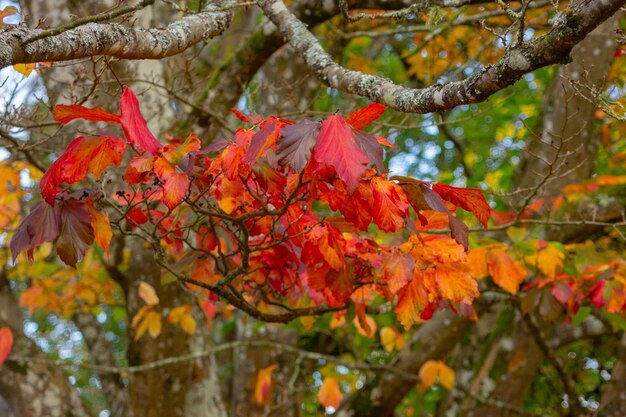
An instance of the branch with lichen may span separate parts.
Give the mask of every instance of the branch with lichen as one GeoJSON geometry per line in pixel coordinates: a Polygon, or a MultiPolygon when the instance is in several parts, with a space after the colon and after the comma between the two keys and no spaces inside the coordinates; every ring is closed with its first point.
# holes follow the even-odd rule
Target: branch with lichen
{"type": "Polygon", "coordinates": [[[112,23],[105,24],[92,22],[55,34],[41,30],[12,27],[0,31],[0,68],[19,63],[28,63],[48,61],[54,62],[71,60],[99,55],[103,55],[126,59],[157,59],[178,54],[200,42],[221,35],[231,22],[232,8],[210,3],[201,12],[186,16],[172,23],[165,28],[135,29],[120,24],[112,23]]]}
{"type": "Polygon", "coordinates": [[[568,62],[571,49],[597,26],[615,13],[626,4],[626,0],[609,0],[601,2],[575,1],[564,12],[559,15],[548,33],[530,42],[514,45],[496,64],[488,66],[462,81],[439,84],[420,89],[412,89],[398,85],[387,79],[349,70],[334,62],[330,55],[324,50],[315,36],[289,11],[281,0],[260,0],[259,4],[268,18],[277,26],[285,38],[316,76],[324,83],[345,92],[361,96],[403,112],[426,113],[444,110],[466,104],[482,102],[495,93],[517,82],[522,76],[535,70],[552,64],[568,62]]]}

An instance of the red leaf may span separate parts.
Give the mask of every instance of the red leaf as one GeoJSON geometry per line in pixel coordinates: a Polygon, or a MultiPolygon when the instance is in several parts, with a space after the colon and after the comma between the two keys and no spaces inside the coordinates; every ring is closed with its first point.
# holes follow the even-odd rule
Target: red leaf
{"type": "Polygon", "coordinates": [[[309,161],[314,146],[321,126],[320,122],[305,120],[302,122],[283,128],[280,137],[277,142],[277,156],[281,164],[289,166],[295,172],[301,172],[309,161]]]}
{"type": "Polygon", "coordinates": [[[13,342],[13,335],[11,331],[8,327],[2,327],[0,330],[0,364],[1,366],[8,356],[12,348],[13,342]]]}
{"type": "Polygon", "coordinates": [[[405,225],[405,220],[408,216],[408,203],[407,198],[403,190],[397,184],[375,176],[371,181],[372,192],[374,203],[372,211],[372,216],[375,224],[382,230],[388,232],[394,232],[402,229],[405,225]]]}
{"type": "Polygon", "coordinates": [[[138,100],[130,88],[125,87],[120,103],[121,117],[120,121],[128,142],[139,147],[141,149],[147,151],[155,155],[162,146],[149,130],[146,122],[140,111],[138,100]]]}
{"type": "Polygon", "coordinates": [[[349,126],[341,116],[336,115],[332,115],[322,123],[321,127],[313,153],[315,160],[333,167],[341,179],[346,183],[349,193],[352,193],[357,187],[361,178],[365,172],[368,161],[367,155],[360,149],[349,126]]]}
{"type": "Polygon", "coordinates": [[[244,156],[243,161],[249,164],[253,163],[269,149],[273,148],[279,136],[281,127],[277,120],[270,120],[261,127],[261,129],[252,136],[250,145],[244,156]]]}
{"type": "Polygon", "coordinates": [[[77,262],[82,260],[87,250],[94,240],[94,230],[91,224],[91,217],[86,202],[78,200],[71,199],[60,202],[60,216],[61,230],[56,245],[56,251],[60,258],[69,266],[75,267],[77,262]]]}
{"type": "Polygon", "coordinates": [[[64,105],[56,105],[54,111],[54,119],[61,124],[66,124],[76,119],[82,119],[97,122],[103,122],[120,123],[120,115],[110,113],[100,107],[90,108],[75,104],[71,105],[64,105]]]}
{"type": "Polygon", "coordinates": [[[487,202],[481,190],[473,188],[464,188],[454,187],[444,184],[436,183],[431,188],[443,198],[464,209],[473,213],[486,230],[487,228],[487,223],[491,212],[491,208],[487,202]]]}
{"type": "Polygon", "coordinates": [[[247,123],[251,123],[251,121],[249,117],[242,112],[235,108],[231,108],[231,112],[241,121],[247,123]]]}
{"type": "Polygon", "coordinates": [[[347,118],[346,117],[346,122],[351,125],[354,129],[361,130],[380,117],[386,110],[386,106],[377,103],[373,103],[366,106],[360,109],[349,114],[347,118]]]}
{"type": "Polygon", "coordinates": [[[72,184],[84,179],[88,172],[92,172],[97,180],[108,166],[112,164],[119,166],[122,160],[126,145],[122,139],[109,136],[102,136],[90,139],[80,136],[72,141],[61,156],[51,165],[42,178],[39,185],[42,195],[48,204],[53,205],[56,197],[60,190],[59,185],[63,183],[72,184]]]}
{"type": "Polygon", "coordinates": [[[43,243],[52,241],[57,238],[61,230],[60,215],[60,209],[59,205],[53,206],[40,201],[35,206],[26,218],[22,222],[13,236],[10,244],[10,248],[14,262],[20,252],[26,250],[30,261],[32,262],[32,251],[43,243]]]}

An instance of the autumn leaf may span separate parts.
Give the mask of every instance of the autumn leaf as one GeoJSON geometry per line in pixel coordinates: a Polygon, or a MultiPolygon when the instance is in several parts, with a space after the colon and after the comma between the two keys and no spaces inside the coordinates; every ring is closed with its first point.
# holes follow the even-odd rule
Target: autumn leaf
{"type": "Polygon", "coordinates": [[[75,267],[77,262],[82,260],[89,247],[93,243],[95,236],[91,221],[91,217],[87,204],[83,201],[70,199],[60,202],[60,220],[61,230],[56,245],[56,251],[60,258],[69,266],[75,267]]]}
{"type": "Polygon", "coordinates": [[[40,201],[33,208],[29,214],[22,222],[13,236],[10,243],[10,248],[14,262],[21,251],[27,251],[28,259],[32,264],[33,258],[33,250],[45,242],[49,242],[55,240],[58,236],[61,230],[61,226],[60,205],[52,206],[44,202],[40,201]]]}
{"type": "Polygon", "coordinates": [[[375,224],[382,230],[388,232],[394,232],[402,229],[405,225],[405,220],[408,216],[408,202],[405,193],[397,184],[375,176],[371,181],[372,191],[374,203],[372,210],[372,216],[375,224]]]}
{"type": "Polygon", "coordinates": [[[72,141],[61,156],[50,166],[40,181],[39,186],[42,195],[48,204],[53,205],[56,197],[60,190],[59,185],[63,183],[72,184],[82,180],[90,171],[98,179],[106,168],[112,164],[117,166],[121,163],[125,150],[126,145],[124,141],[118,138],[110,136],[101,136],[89,139],[81,136],[72,141]]]}
{"type": "Polygon", "coordinates": [[[163,186],[163,196],[162,201],[170,210],[180,204],[188,192],[190,183],[187,175],[183,173],[174,173],[168,177],[163,186]]]}
{"type": "Polygon", "coordinates": [[[488,269],[490,274],[493,278],[494,282],[502,288],[514,295],[517,293],[520,284],[525,280],[527,273],[521,264],[517,261],[512,259],[503,248],[492,248],[487,255],[488,269]]]}
{"type": "Polygon", "coordinates": [[[62,124],[66,124],[76,119],[81,119],[96,122],[107,122],[119,124],[121,116],[117,114],[113,114],[100,107],[91,108],[76,104],[68,105],[59,104],[55,106],[53,116],[56,121],[62,124]]]}
{"type": "Polygon", "coordinates": [[[361,130],[366,127],[374,121],[378,119],[386,110],[386,106],[378,103],[372,103],[360,109],[349,114],[346,119],[346,122],[351,125],[354,129],[361,130]]]}
{"type": "Polygon", "coordinates": [[[338,175],[346,184],[349,193],[352,193],[357,187],[361,178],[365,172],[368,164],[368,158],[357,143],[351,129],[342,117],[337,115],[332,115],[322,122],[321,128],[317,138],[317,142],[313,150],[313,157],[317,162],[324,163],[335,168],[338,175]]]}
{"type": "Polygon", "coordinates": [[[282,165],[288,166],[295,172],[301,172],[309,161],[321,127],[321,123],[308,120],[303,121],[283,128],[280,137],[277,141],[277,155],[278,159],[282,165]]]}
{"type": "Polygon", "coordinates": [[[271,391],[272,387],[272,373],[277,367],[276,363],[267,367],[262,369],[258,372],[255,386],[254,397],[256,403],[260,405],[271,405],[272,403],[271,391]]]}
{"type": "Polygon", "coordinates": [[[336,379],[331,377],[325,377],[322,385],[318,394],[318,399],[320,403],[325,407],[333,407],[334,409],[338,409],[343,399],[343,394],[342,394],[338,383],[336,379]]]}
{"type": "Polygon", "coordinates": [[[157,153],[162,146],[150,131],[144,118],[140,110],[138,101],[135,95],[130,88],[125,87],[121,98],[120,105],[121,115],[120,122],[128,142],[143,150],[147,151],[153,155],[157,153]]]}
{"type": "Polygon", "coordinates": [[[138,340],[148,331],[151,337],[156,338],[161,333],[162,325],[161,315],[156,311],[154,311],[154,306],[150,305],[146,305],[139,310],[132,319],[132,326],[135,330],[134,340],[138,340]]]}
{"type": "Polygon", "coordinates": [[[565,255],[561,251],[551,244],[547,244],[547,245],[539,250],[537,254],[537,266],[541,272],[547,276],[552,278],[556,276],[557,272],[560,272],[563,266],[563,262],[565,255]]]}
{"type": "Polygon", "coordinates": [[[384,160],[384,153],[383,148],[379,142],[375,137],[363,132],[353,130],[354,137],[357,143],[365,154],[370,165],[375,167],[378,173],[382,173],[385,171],[384,160]]]}
{"type": "Polygon", "coordinates": [[[436,266],[435,275],[436,281],[441,293],[442,297],[451,301],[460,302],[471,304],[475,298],[479,296],[478,286],[477,282],[466,271],[456,268],[452,265],[448,264],[440,264],[436,266]]]}
{"type": "Polygon", "coordinates": [[[441,361],[429,360],[422,365],[419,371],[419,375],[421,380],[421,386],[420,388],[422,392],[436,383],[437,381],[448,390],[451,390],[454,384],[455,372],[441,361]]]}
{"type": "Polygon", "coordinates": [[[395,294],[402,288],[406,286],[413,277],[415,266],[415,262],[411,255],[394,252],[389,257],[385,263],[382,273],[384,281],[386,282],[391,293],[395,294]]]}
{"type": "Polygon", "coordinates": [[[172,309],[168,316],[168,322],[172,324],[177,324],[188,334],[192,335],[195,331],[197,323],[191,314],[192,309],[192,305],[184,305],[172,309]]]}
{"type": "Polygon", "coordinates": [[[104,249],[107,255],[109,254],[109,247],[112,237],[112,233],[109,218],[94,207],[92,201],[88,201],[87,204],[91,218],[91,225],[94,231],[94,239],[97,244],[104,249]]]}
{"type": "Polygon", "coordinates": [[[251,164],[254,162],[269,149],[273,148],[277,141],[280,135],[281,129],[280,130],[281,124],[276,120],[270,120],[264,124],[259,131],[252,136],[250,145],[247,150],[243,158],[244,162],[251,164]]]}
{"type": "Polygon", "coordinates": [[[472,188],[464,188],[454,187],[444,184],[438,183],[434,183],[431,188],[444,199],[468,211],[473,213],[486,230],[488,221],[491,212],[491,208],[487,202],[481,190],[472,188]]]}
{"type": "Polygon", "coordinates": [[[2,327],[0,330],[0,366],[2,365],[8,356],[11,351],[13,343],[13,335],[9,327],[2,327]]]}
{"type": "Polygon", "coordinates": [[[408,284],[398,291],[398,300],[395,309],[396,316],[406,331],[414,324],[421,321],[420,317],[421,311],[429,302],[429,294],[423,282],[423,276],[419,268],[415,268],[413,278],[408,284]]]}
{"type": "Polygon", "coordinates": [[[395,176],[390,179],[397,181],[401,188],[404,190],[409,202],[417,213],[423,225],[425,225],[427,221],[424,217],[420,215],[420,210],[434,210],[446,214],[448,218],[451,232],[451,236],[467,250],[469,247],[468,237],[469,233],[467,226],[452,214],[445,204],[440,195],[436,193],[428,187],[426,183],[412,178],[400,176],[395,176]]]}
{"type": "Polygon", "coordinates": [[[153,286],[144,281],[140,281],[138,289],[138,294],[141,299],[148,305],[155,305],[159,303],[159,299],[153,286]]]}
{"type": "Polygon", "coordinates": [[[401,349],[405,343],[404,339],[401,333],[396,329],[390,326],[385,326],[381,328],[379,333],[382,345],[386,352],[390,352],[401,349]]]}

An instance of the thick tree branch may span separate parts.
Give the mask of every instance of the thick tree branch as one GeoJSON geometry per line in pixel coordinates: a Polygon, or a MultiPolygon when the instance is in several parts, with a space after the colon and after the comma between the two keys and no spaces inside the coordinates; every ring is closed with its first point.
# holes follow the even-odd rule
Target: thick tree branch
{"type": "Polygon", "coordinates": [[[100,55],[104,55],[127,59],[157,59],[177,54],[200,42],[222,34],[230,23],[232,14],[229,8],[222,8],[211,2],[202,12],[184,17],[162,29],[134,29],[118,24],[106,24],[90,23],[64,32],[57,35],[31,41],[35,37],[39,36],[44,31],[13,27],[0,31],[0,68],[19,63],[28,63],[46,61],[64,61],[100,55]]]}
{"type": "Polygon", "coordinates": [[[575,1],[563,12],[558,15],[552,28],[549,33],[532,41],[510,48],[498,63],[488,66],[465,80],[432,86],[422,89],[411,89],[400,86],[387,79],[349,70],[335,63],[315,37],[285,6],[281,0],[261,0],[260,5],[266,15],[279,29],[285,38],[318,78],[328,85],[343,91],[361,96],[403,112],[426,113],[449,109],[464,104],[482,102],[495,93],[515,83],[525,74],[549,65],[568,62],[571,49],[597,26],[615,13],[625,4],[626,0],[607,0],[603,1],[581,0],[575,1]]]}

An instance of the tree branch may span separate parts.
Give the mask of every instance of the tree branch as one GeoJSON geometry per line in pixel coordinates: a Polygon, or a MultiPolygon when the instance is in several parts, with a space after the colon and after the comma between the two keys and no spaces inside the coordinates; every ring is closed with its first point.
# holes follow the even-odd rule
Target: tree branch
{"type": "Polygon", "coordinates": [[[525,74],[549,65],[568,62],[571,49],[597,26],[616,12],[625,4],[626,0],[607,0],[602,2],[586,0],[575,1],[563,12],[558,15],[552,28],[549,33],[532,41],[510,48],[499,62],[485,68],[463,81],[453,82],[421,89],[411,89],[400,86],[387,79],[349,70],[334,62],[315,37],[285,6],[281,0],[260,0],[260,5],[266,15],[279,29],[285,38],[318,78],[328,85],[342,91],[368,98],[373,101],[403,112],[426,113],[444,110],[465,104],[482,102],[495,93],[515,83],[525,74]]]}
{"type": "Polygon", "coordinates": [[[230,8],[222,8],[212,2],[199,13],[186,16],[162,29],[134,29],[115,23],[107,24],[89,23],[56,35],[33,41],[34,38],[41,37],[44,31],[13,27],[0,31],[0,68],[19,63],[28,63],[46,61],[64,61],[100,55],[104,55],[127,59],[157,59],[177,54],[200,42],[220,35],[229,26],[232,16],[230,8]]]}

